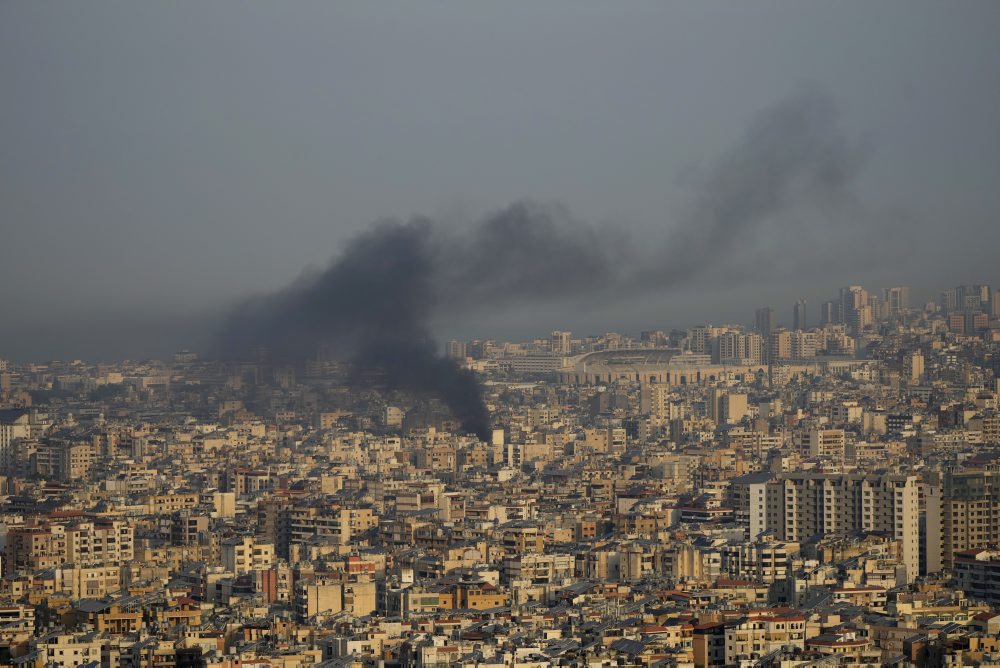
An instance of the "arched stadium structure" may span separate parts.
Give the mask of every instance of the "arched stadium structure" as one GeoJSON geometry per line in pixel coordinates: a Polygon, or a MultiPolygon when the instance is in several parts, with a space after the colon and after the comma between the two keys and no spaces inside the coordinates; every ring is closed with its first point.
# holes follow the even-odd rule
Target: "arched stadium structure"
{"type": "Polygon", "coordinates": [[[714,381],[735,375],[754,375],[768,372],[765,364],[750,364],[738,365],[713,363],[709,355],[687,353],[674,348],[649,348],[612,350],[587,353],[579,356],[557,372],[559,381],[565,384],[600,384],[627,381],[674,385],[688,385],[714,381]]]}

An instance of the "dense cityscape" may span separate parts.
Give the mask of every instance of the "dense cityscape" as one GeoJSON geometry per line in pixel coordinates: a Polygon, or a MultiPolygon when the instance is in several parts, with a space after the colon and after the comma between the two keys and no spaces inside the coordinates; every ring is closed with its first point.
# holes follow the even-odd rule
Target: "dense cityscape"
{"type": "Polygon", "coordinates": [[[449,341],[441,359],[474,374],[491,419],[487,438],[467,432],[439,396],[352,374],[345,364],[320,353],[301,366],[277,363],[263,347],[252,361],[222,363],[182,350],[166,361],[0,363],[0,465],[2,472],[0,663],[19,666],[244,667],[617,666],[1000,666],[1000,293],[983,284],[944,289],[935,303],[913,304],[907,286],[873,292],[852,284],[818,307],[805,302],[756,309],[750,324],[579,337],[565,330],[529,342],[449,341]]]}
{"type": "Polygon", "coordinates": [[[548,0],[537,2],[274,0],[0,0],[0,667],[40,668],[1000,668],[1000,1],[548,0]]]}

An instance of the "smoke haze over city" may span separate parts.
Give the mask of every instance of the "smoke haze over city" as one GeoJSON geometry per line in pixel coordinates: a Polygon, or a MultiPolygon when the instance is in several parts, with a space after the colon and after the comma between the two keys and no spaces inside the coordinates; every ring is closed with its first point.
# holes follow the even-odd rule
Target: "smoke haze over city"
{"type": "MultiPolygon", "coordinates": [[[[782,226],[795,208],[807,215],[838,210],[850,199],[848,189],[859,161],[858,153],[838,131],[832,100],[810,89],[763,112],[751,125],[742,141],[714,164],[698,188],[693,207],[673,225],[643,240],[647,250],[641,251],[612,229],[599,229],[579,221],[561,207],[520,202],[474,223],[444,224],[426,218],[379,222],[350,243],[330,268],[314,276],[305,275],[284,291],[249,300],[238,307],[215,342],[217,356],[251,360],[259,347],[280,360],[300,363],[325,346],[364,367],[380,368],[392,386],[430,390],[442,396],[471,431],[486,434],[487,419],[470,373],[439,357],[429,325],[436,312],[461,316],[509,305],[586,298],[597,304],[691,284],[720,263],[739,271],[759,273],[760,269],[742,266],[735,255],[770,221],[782,226]]],[[[755,266],[780,267],[786,259],[767,251],[755,258],[755,266]]],[[[768,230],[768,235],[804,232],[800,223],[791,229],[768,230]]],[[[857,211],[835,211],[845,217],[857,211]]]]}
{"type": "Polygon", "coordinates": [[[444,668],[865,666],[979,668],[1000,664],[1000,0],[884,0],[709,2],[694,0],[547,0],[543,2],[265,0],[51,0],[0,4],[0,665],[36,668],[123,667],[444,668]]]}
{"type": "Polygon", "coordinates": [[[618,6],[556,2],[536,7],[507,7],[303,4],[290,13],[266,3],[200,5],[196,19],[166,3],[6,4],[0,11],[0,79],[7,94],[0,115],[0,210],[5,258],[0,296],[13,312],[0,332],[0,345],[11,358],[145,356],[184,347],[207,348],[235,305],[270,294],[322,272],[377,220],[424,221],[433,270],[419,325],[431,336],[532,336],[560,327],[583,331],[685,326],[708,320],[749,321],[753,302],[773,303],[785,321],[801,296],[817,305],[833,287],[853,282],[912,285],[915,299],[934,299],[939,286],[972,281],[995,268],[1000,153],[995,125],[1000,103],[996,4],[965,2],[960,10],[921,3],[839,4],[762,3],[751,9],[668,3],[618,6]]]}

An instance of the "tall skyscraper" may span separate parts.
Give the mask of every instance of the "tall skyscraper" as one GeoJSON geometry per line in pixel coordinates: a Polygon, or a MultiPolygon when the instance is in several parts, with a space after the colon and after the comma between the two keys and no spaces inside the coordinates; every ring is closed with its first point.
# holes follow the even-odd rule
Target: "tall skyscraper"
{"type": "Polygon", "coordinates": [[[769,362],[769,344],[774,325],[774,310],[770,307],[764,307],[756,310],[755,315],[755,328],[761,339],[762,352],[761,359],[762,362],[769,362]]]}
{"type": "Polygon", "coordinates": [[[909,308],[909,287],[903,286],[885,289],[884,296],[885,300],[888,305],[888,313],[890,317],[895,316],[909,308]]]}
{"type": "Polygon", "coordinates": [[[838,301],[834,300],[823,302],[821,309],[820,325],[823,326],[831,324],[836,324],[841,322],[840,311],[840,305],[838,301]]]}
{"type": "Polygon", "coordinates": [[[771,333],[773,329],[774,319],[774,310],[770,307],[764,307],[756,310],[755,315],[755,331],[764,337],[768,337],[771,333]]]}
{"type": "Polygon", "coordinates": [[[862,286],[852,285],[840,289],[840,300],[843,322],[847,324],[849,333],[853,336],[857,336],[868,326],[873,322],[871,306],[868,292],[862,286]]]}
{"type": "Polygon", "coordinates": [[[940,307],[946,314],[957,309],[959,300],[957,291],[954,288],[949,290],[945,290],[940,293],[939,300],[940,307]]]}
{"type": "Polygon", "coordinates": [[[993,292],[988,284],[978,286],[980,294],[980,308],[984,308],[988,310],[991,302],[993,292]]]}
{"type": "Polygon", "coordinates": [[[808,329],[808,311],[806,299],[801,299],[795,303],[793,310],[793,330],[803,330],[808,329]]]}
{"type": "Polygon", "coordinates": [[[845,312],[850,309],[855,308],[860,308],[868,303],[868,293],[866,289],[859,285],[850,285],[840,289],[840,301],[844,308],[845,312]]]}
{"type": "Polygon", "coordinates": [[[947,312],[954,310],[984,310],[989,306],[991,295],[990,285],[961,285],[941,293],[942,308],[947,312]]]}
{"type": "Polygon", "coordinates": [[[868,302],[870,316],[872,323],[884,320],[888,318],[888,311],[885,307],[885,302],[876,295],[869,295],[868,302]]]}

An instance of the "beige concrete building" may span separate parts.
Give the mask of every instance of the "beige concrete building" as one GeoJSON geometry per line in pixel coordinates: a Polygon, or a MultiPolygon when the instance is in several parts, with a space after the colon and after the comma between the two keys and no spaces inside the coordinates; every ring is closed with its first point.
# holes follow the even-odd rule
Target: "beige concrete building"
{"type": "Polygon", "coordinates": [[[846,434],[843,429],[826,429],[814,428],[796,434],[800,453],[806,456],[827,458],[839,461],[843,460],[845,456],[846,434]]]}
{"type": "Polygon", "coordinates": [[[786,647],[803,647],[806,629],[806,620],[804,615],[800,613],[773,614],[766,612],[754,613],[730,625],[725,627],[725,665],[738,665],[741,657],[761,656],[778,649],[786,647]]]}
{"type": "Polygon", "coordinates": [[[30,434],[29,413],[27,409],[6,409],[0,411],[0,471],[6,473],[10,471],[14,463],[15,449],[15,441],[19,439],[28,438],[30,434]]]}
{"type": "Polygon", "coordinates": [[[802,473],[789,473],[768,484],[766,495],[766,526],[780,540],[802,542],[820,534],[830,535],[860,532],[883,532],[902,542],[902,560],[906,567],[908,581],[912,581],[920,572],[920,538],[918,477],[910,475],[841,475],[802,473]]]}
{"type": "Polygon", "coordinates": [[[944,568],[950,569],[954,567],[956,553],[969,550],[986,548],[995,545],[1000,535],[1000,470],[987,469],[947,471],[940,477],[941,497],[940,506],[941,516],[941,561],[944,568]]]}
{"type": "Polygon", "coordinates": [[[228,571],[236,575],[268,569],[275,563],[275,551],[273,543],[261,541],[253,536],[241,536],[223,541],[221,548],[222,565],[228,571]]]}
{"type": "Polygon", "coordinates": [[[295,610],[297,618],[301,621],[320,614],[333,614],[343,610],[343,587],[340,581],[318,581],[301,583],[296,586],[295,599],[295,610]]]}

